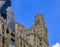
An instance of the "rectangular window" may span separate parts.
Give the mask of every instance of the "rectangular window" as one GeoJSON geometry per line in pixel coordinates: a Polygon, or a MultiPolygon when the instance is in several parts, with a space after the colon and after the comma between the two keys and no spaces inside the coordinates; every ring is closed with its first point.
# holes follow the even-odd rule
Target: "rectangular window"
{"type": "Polygon", "coordinates": [[[42,43],[39,44],[42,45],[42,43]]]}
{"type": "Polygon", "coordinates": [[[9,33],[9,29],[7,27],[6,32],[7,33],[9,33]]]}
{"type": "Polygon", "coordinates": [[[15,42],[16,41],[12,38],[11,37],[11,41],[15,42]]]}
{"type": "Polygon", "coordinates": [[[4,25],[2,23],[2,28],[4,31],[4,25]]]}
{"type": "Polygon", "coordinates": [[[42,33],[42,28],[41,31],[42,33]]]}
{"type": "Polygon", "coordinates": [[[39,33],[39,30],[38,31],[39,33]]]}
{"type": "Polygon", "coordinates": [[[21,40],[20,45],[22,47],[22,42],[21,40]]]}
{"type": "Polygon", "coordinates": [[[14,37],[16,36],[12,33],[10,34],[14,37]]]}
{"type": "Polygon", "coordinates": [[[40,38],[40,41],[42,41],[42,38],[40,38]]]}
{"type": "Polygon", "coordinates": [[[5,43],[4,38],[3,36],[2,43],[3,44],[2,47],[4,47],[5,43]]]}
{"type": "Polygon", "coordinates": [[[36,41],[36,39],[33,40],[36,41]]]}
{"type": "Polygon", "coordinates": [[[24,46],[25,47],[25,43],[24,46]]]}

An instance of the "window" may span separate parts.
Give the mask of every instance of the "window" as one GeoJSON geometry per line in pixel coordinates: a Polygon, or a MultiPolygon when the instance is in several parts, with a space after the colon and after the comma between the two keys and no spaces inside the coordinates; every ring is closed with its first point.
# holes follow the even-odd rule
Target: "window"
{"type": "Polygon", "coordinates": [[[42,28],[41,31],[42,33],[42,28]]]}
{"type": "Polygon", "coordinates": [[[25,47],[25,43],[24,46],[25,47]]]}
{"type": "Polygon", "coordinates": [[[2,23],[2,28],[4,31],[4,25],[2,23]]]}
{"type": "Polygon", "coordinates": [[[2,41],[3,45],[5,42],[4,41],[4,37],[3,37],[2,41]]]}
{"type": "Polygon", "coordinates": [[[22,42],[21,40],[20,45],[22,47],[22,42]]]}
{"type": "Polygon", "coordinates": [[[10,34],[14,37],[16,36],[12,33],[10,34]]]}
{"type": "Polygon", "coordinates": [[[36,39],[33,40],[36,41],[36,39]]]}
{"type": "Polygon", "coordinates": [[[3,43],[2,47],[4,47],[5,43],[4,38],[3,36],[2,43],[3,43]]]}
{"type": "Polygon", "coordinates": [[[4,31],[2,31],[2,34],[4,34],[4,31]]]}
{"type": "Polygon", "coordinates": [[[42,45],[42,43],[39,44],[42,45]]]}
{"type": "Polygon", "coordinates": [[[6,32],[7,33],[9,33],[9,29],[7,27],[6,32]]]}
{"type": "Polygon", "coordinates": [[[40,38],[40,41],[42,41],[42,38],[40,38]]]}
{"type": "Polygon", "coordinates": [[[12,38],[11,37],[11,41],[15,42],[16,41],[12,38]]]}
{"type": "Polygon", "coordinates": [[[39,33],[39,30],[38,31],[39,33]]]}

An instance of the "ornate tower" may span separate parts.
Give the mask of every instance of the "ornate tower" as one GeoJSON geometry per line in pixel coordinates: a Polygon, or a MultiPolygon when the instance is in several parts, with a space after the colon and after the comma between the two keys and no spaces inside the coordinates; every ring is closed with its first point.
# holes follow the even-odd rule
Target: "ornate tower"
{"type": "Polygon", "coordinates": [[[49,46],[48,42],[48,38],[47,33],[48,35],[47,29],[45,25],[43,14],[42,13],[39,15],[35,16],[34,25],[34,30],[39,34],[37,35],[41,38],[39,39],[40,41],[40,46],[43,47],[48,47],[49,46]]]}
{"type": "Polygon", "coordinates": [[[44,26],[45,24],[43,14],[42,13],[39,15],[35,16],[34,23],[34,27],[40,26],[44,26]]]}

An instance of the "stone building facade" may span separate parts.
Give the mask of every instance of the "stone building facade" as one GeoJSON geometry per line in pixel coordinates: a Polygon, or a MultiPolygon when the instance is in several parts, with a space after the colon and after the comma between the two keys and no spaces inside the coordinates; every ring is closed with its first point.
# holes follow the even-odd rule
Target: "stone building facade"
{"type": "Polygon", "coordinates": [[[0,8],[0,47],[49,47],[47,35],[48,33],[47,29],[45,25],[43,14],[37,15],[35,16],[34,21],[34,25],[30,28],[26,29],[22,24],[16,23],[15,22],[12,10],[11,9],[11,0],[2,0],[4,1],[1,0],[0,3],[1,1],[0,8]]]}
{"type": "Polygon", "coordinates": [[[12,45],[16,46],[15,45],[15,32],[13,32],[13,31],[10,27],[8,31],[7,26],[7,17],[6,16],[8,15],[4,14],[0,14],[0,47],[10,47],[12,45]]]}
{"type": "Polygon", "coordinates": [[[30,28],[26,29],[25,27],[24,29],[24,26],[18,23],[15,24],[16,39],[17,41],[16,40],[17,47],[27,47],[29,46],[25,46],[27,45],[24,43],[29,42],[27,44],[32,45],[30,46],[29,47],[49,47],[48,40],[48,35],[47,37],[48,33],[47,28],[46,28],[44,19],[43,14],[39,14],[41,15],[36,15],[34,19],[34,25],[30,28]],[[22,40],[20,39],[23,38],[22,40]],[[24,41],[24,42],[23,43],[23,41],[24,41]]]}
{"type": "Polygon", "coordinates": [[[5,18],[6,14],[0,14],[0,47],[4,47],[5,46],[6,47],[7,46],[6,43],[7,36],[6,31],[6,16],[5,18]]]}
{"type": "Polygon", "coordinates": [[[11,9],[11,0],[0,0],[0,47],[15,47],[15,24],[14,17],[13,13],[11,9]]]}

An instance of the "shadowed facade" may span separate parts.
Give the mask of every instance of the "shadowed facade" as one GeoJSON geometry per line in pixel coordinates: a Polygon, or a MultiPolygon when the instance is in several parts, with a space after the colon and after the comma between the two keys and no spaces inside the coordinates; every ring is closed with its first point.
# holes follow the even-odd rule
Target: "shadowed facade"
{"type": "Polygon", "coordinates": [[[15,22],[12,10],[11,9],[11,0],[0,0],[0,4],[1,2],[0,7],[0,14],[6,14],[7,20],[7,28],[11,27],[12,30],[15,31],[15,22]]]}

